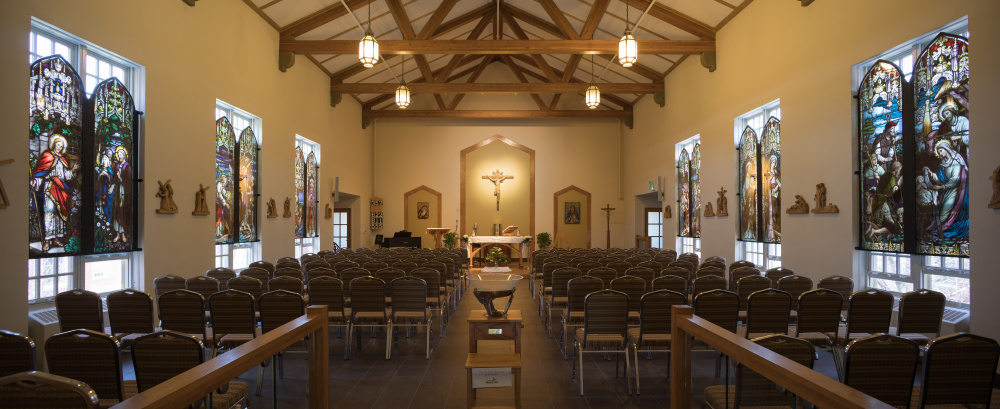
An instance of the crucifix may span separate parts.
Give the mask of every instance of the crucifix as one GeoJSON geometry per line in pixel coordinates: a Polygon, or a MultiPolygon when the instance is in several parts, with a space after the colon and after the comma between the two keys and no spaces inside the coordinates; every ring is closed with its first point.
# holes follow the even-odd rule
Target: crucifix
{"type": "MultiPolygon", "coordinates": [[[[0,209],[5,209],[9,205],[9,201],[5,191],[1,179],[0,182],[0,209]]],[[[0,161],[0,165],[5,165],[14,162],[14,159],[9,159],[0,161]]]]}
{"type": "Polygon", "coordinates": [[[603,208],[599,210],[606,211],[607,215],[607,243],[606,248],[611,248],[610,245],[610,215],[611,211],[615,210],[615,208],[611,208],[609,203],[606,208],[603,208]]]}
{"type": "Polygon", "coordinates": [[[492,175],[488,175],[482,176],[482,179],[490,180],[495,186],[494,195],[497,199],[497,210],[499,210],[499,204],[501,191],[500,190],[500,185],[504,180],[509,179],[513,179],[515,176],[506,176],[501,172],[497,169],[492,175]]]}

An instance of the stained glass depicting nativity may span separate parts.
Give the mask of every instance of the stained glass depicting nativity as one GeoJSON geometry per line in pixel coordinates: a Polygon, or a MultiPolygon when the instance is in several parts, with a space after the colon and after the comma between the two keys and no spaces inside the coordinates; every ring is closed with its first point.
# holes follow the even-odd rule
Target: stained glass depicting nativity
{"type": "Polygon", "coordinates": [[[95,132],[94,137],[95,151],[95,210],[94,251],[99,253],[130,250],[133,246],[132,241],[133,228],[134,182],[133,152],[134,144],[133,116],[134,108],[133,100],[123,84],[114,77],[98,84],[93,94],[95,114],[95,132]]]}
{"type": "Polygon", "coordinates": [[[902,156],[904,152],[902,140],[902,78],[900,68],[888,62],[878,61],[868,72],[859,87],[860,120],[862,181],[862,204],[864,208],[863,247],[870,250],[897,252],[903,251],[904,201],[902,194],[902,156]]]}
{"type": "Polygon", "coordinates": [[[233,228],[234,180],[233,158],[235,147],[235,134],[232,126],[227,118],[223,117],[217,120],[216,163],[216,243],[221,244],[232,243],[234,236],[233,228]]]}

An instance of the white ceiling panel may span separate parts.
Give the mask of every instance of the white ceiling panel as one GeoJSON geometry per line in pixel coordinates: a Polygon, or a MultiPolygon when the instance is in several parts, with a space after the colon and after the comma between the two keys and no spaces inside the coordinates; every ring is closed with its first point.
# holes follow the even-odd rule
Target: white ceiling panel
{"type": "MultiPolygon", "coordinates": [[[[654,17],[647,17],[642,22],[639,29],[635,34],[637,39],[644,39],[643,34],[650,35],[646,32],[651,32],[668,39],[673,40],[697,40],[700,38],[694,35],[654,17]]],[[[647,39],[662,39],[656,38],[644,37],[647,39]]]]}
{"type": "Polygon", "coordinates": [[[660,0],[660,3],[685,15],[713,27],[717,25],[734,10],[713,0],[660,0]]]}
{"type": "Polygon", "coordinates": [[[460,0],[453,8],[449,13],[444,20],[442,24],[452,20],[456,18],[474,10],[477,8],[487,4],[487,2],[480,0],[460,0]]]}
{"type": "Polygon", "coordinates": [[[672,60],[676,59],[672,57],[679,57],[672,55],[667,56],[653,55],[648,55],[644,56],[641,56],[641,60],[640,63],[644,66],[660,73],[664,72],[672,66],[672,62],[664,58],[668,58],[672,60]]]}
{"type": "Polygon", "coordinates": [[[339,3],[339,0],[285,0],[265,9],[264,12],[281,27],[286,26],[300,19],[304,18],[325,8],[339,3]]]}

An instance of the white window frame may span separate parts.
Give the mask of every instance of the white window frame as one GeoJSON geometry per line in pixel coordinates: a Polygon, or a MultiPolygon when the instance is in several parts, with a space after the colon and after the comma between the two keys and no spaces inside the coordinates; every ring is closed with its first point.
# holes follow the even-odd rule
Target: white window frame
{"type": "MultiPolygon", "coordinates": [[[[680,253],[693,253],[701,255],[701,237],[696,238],[676,236],[676,247],[680,253]]],[[[675,165],[674,172],[676,177],[679,164],[677,161],[680,157],[682,151],[687,151],[690,159],[693,154],[694,146],[700,142],[700,134],[675,144],[675,151],[674,155],[675,165]]],[[[677,210],[678,218],[681,216],[679,198],[675,201],[677,210]]],[[[677,234],[680,234],[679,219],[678,219],[677,234]]]]}
{"type": "MultiPolygon", "coordinates": [[[[93,87],[99,82],[111,77],[117,77],[132,95],[136,110],[142,111],[144,107],[144,67],[105,49],[38,19],[32,17],[29,38],[29,64],[40,58],[60,53],[74,67],[83,82],[85,95],[89,99],[93,87]],[[119,69],[107,77],[99,72],[88,72],[87,65],[88,57],[93,61],[101,61],[119,69]],[[38,51],[39,36],[52,42],[50,51],[38,51]],[[89,78],[94,78],[90,88],[87,82],[89,78]],[[59,51],[56,47],[56,43],[64,49],[59,51]]],[[[137,252],[131,252],[29,259],[29,271],[35,271],[36,275],[27,279],[35,282],[35,293],[29,295],[28,304],[52,303],[55,295],[63,291],[86,288],[86,267],[89,263],[114,260],[126,260],[125,270],[122,274],[122,285],[118,290],[129,288],[141,288],[141,275],[136,271],[139,267],[137,252]],[[40,297],[42,279],[55,277],[56,287],[52,297],[40,297]],[[41,276],[41,265],[48,260],[55,262],[56,274],[41,276]],[[58,279],[61,275],[71,277],[73,283],[65,288],[58,287],[58,279]],[[64,265],[73,271],[59,274],[60,260],[68,259],[64,265]]],[[[99,293],[103,296],[117,290],[99,293]]],[[[141,235],[134,239],[141,240],[141,235]]]]}
{"type": "MultiPolygon", "coordinates": [[[[740,164],[739,149],[744,129],[749,125],[759,137],[768,119],[773,116],[780,121],[781,117],[780,98],[764,105],[734,119],[734,137],[736,172],[734,176],[736,189],[739,193],[740,179],[740,164]]],[[[781,266],[781,244],[758,242],[746,242],[736,239],[736,251],[738,260],[753,261],[758,269],[765,270],[781,266]]],[[[739,216],[734,218],[737,225],[736,231],[739,231],[739,216]]],[[[737,212],[741,211],[738,199],[736,205],[737,212]]]]}
{"type": "MultiPolygon", "coordinates": [[[[244,243],[215,244],[215,268],[231,268],[238,272],[249,267],[249,263],[261,259],[260,232],[258,229],[258,240],[254,242],[244,243]],[[249,249],[245,263],[235,259],[236,250],[249,249]],[[237,264],[239,263],[238,267],[234,268],[237,264]]],[[[242,131],[248,127],[252,129],[257,139],[258,147],[262,147],[262,122],[261,118],[224,101],[217,99],[216,104],[215,117],[213,121],[225,116],[233,126],[237,142],[242,131]]],[[[260,210],[258,206],[258,227],[259,229],[260,210]]],[[[259,191],[260,177],[257,181],[259,191]]]]}
{"type": "MultiPolygon", "coordinates": [[[[944,256],[915,255],[900,253],[888,253],[858,249],[861,255],[862,280],[864,288],[874,288],[889,292],[898,297],[905,293],[899,286],[907,287],[911,290],[922,289],[933,289],[933,281],[942,278],[953,278],[969,280],[971,287],[971,259],[944,256]],[[909,264],[909,273],[904,275],[902,266],[909,264]],[[954,267],[943,267],[952,262],[954,267]]],[[[878,60],[885,60],[895,63],[902,71],[907,81],[911,79],[913,63],[930,42],[941,32],[945,32],[962,35],[969,39],[968,17],[963,18],[931,31],[866,60],[852,67],[852,92],[856,94],[861,81],[870,67],[878,60]]],[[[949,298],[947,305],[954,308],[970,309],[969,296],[956,299],[949,298]]],[[[853,129],[854,141],[858,139],[857,130],[853,129]]]]}
{"type": "Polygon", "coordinates": [[[696,254],[701,258],[701,238],[681,237],[677,237],[677,246],[679,253],[692,253],[696,254]]]}
{"type": "MultiPolygon", "coordinates": [[[[296,135],[295,141],[296,147],[302,148],[303,159],[307,158],[310,153],[315,153],[316,160],[317,192],[317,199],[319,199],[320,192],[319,181],[321,178],[321,167],[322,157],[320,144],[300,135],[296,135]]],[[[321,247],[321,229],[322,223],[319,222],[319,206],[317,203],[317,216],[316,227],[317,237],[295,238],[295,249],[296,259],[307,253],[317,253],[321,247]]]]}

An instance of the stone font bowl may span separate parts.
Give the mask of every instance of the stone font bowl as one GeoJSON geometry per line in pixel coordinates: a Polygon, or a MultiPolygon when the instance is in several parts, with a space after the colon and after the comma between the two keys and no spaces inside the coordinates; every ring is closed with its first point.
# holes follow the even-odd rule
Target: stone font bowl
{"type": "Polygon", "coordinates": [[[521,275],[507,274],[476,274],[470,276],[470,280],[475,288],[480,291],[507,291],[513,289],[519,281],[523,278],[521,275]]]}

